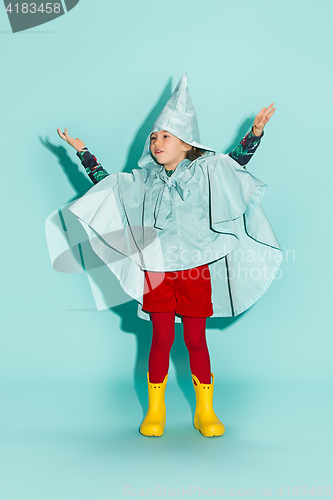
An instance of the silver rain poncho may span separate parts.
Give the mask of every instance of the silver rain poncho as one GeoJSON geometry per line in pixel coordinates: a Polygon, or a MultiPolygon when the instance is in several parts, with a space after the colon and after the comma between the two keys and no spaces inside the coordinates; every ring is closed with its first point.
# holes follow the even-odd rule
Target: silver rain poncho
{"type": "Polygon", "coordinates": [[[189,95],[185,72],[172,96],[156,120],[147,139],[138,168],[129,173],[110,174],[95,185],[81,198],[51,215],[46,222],[47,239],[53,268],[65,272],[79,272],[83,266],[88,275],[98,310],[104,309],[126,300],[125,296],[119,297],[119,293],[108,296],[110,287],[114,287],[110,272],[117,278],[124,292],[138,302],[138,316],[150,320],[150,315],[142,310],[144,270],[166,272],[192,268],[205,264],[209,265],[212,287],[213,317],[237,316],[255,303],[267,289],[275,277],[282,260],[282,250],[260,203],[268,187],[227,155],[218,153],[200,143],[196,114],[189,95]],[[150,152],[150,133],[164,129],[192,146],[205,150],[204,155],[191,162],[186,159],[179,163],[172,176],[168,177],[163,166],[158,164],[150,152]],[[77,219],[85,230],[85,238],[77,225],[77,219]]]}

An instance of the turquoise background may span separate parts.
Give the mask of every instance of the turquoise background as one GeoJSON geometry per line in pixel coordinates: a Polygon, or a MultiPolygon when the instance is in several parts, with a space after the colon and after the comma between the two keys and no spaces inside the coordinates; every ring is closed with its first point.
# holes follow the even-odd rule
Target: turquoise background
{"type": "Polygon", "coordinates": [[[49,23],[13,36],[4,7],[0,14],[1,71],[2,230],[1,317],[1,460],[0,497],[4,500],[96,500],[119,499],[151,488],[162,497],[180,493],[198,499],[224,487],[227,496],[246,496],[246,489],[254,488],[257,496],[262,496],[262,488],[271,488],[271,499],[295,495],[300,486],[313,487],[332,486],[332,331],[330,313],[332,273],[331,269],[332,103],[332,2],[288,1],[180,1],[156,2],[145,0],[125,2],[81,0],[71,12],[49,23]],[[73,149],[58,138],[56,127],[67,128],[70,135],[81,138],[110,173],[136,167],[148,129],[186,69],[188,73],[189,88],[198,116],[202,142],[227,153],[247,131],[259,110],[274,101],[277,110],[265,130],[265,137],[247,169],[269,186],[262,204],[285,254],[281,275],[255,305],[236,319],[210,320],[207,334],[215,380],[215,410],[227,428],[223,438],[205,439],[193,428],[194,394],[180,325],[172,352],[167,393],[167,428],[161,439],[143,438],[137,430],[147,407],[146,375],[151,325],[136,317],[134,302],[97,313],[86,274],[58,274],[51,266],[43,225],[51,212],[86,192],[92,185],[85,175],[73,149]]]}

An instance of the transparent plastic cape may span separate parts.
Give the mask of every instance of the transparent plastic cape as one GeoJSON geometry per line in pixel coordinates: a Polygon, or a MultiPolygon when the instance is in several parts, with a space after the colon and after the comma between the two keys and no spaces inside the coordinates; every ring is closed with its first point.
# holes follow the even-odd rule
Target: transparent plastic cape
{"type": "MultiPolygon", "coordinates": [[[[263,295],[275,277],[282,260],[282,250],[261,205],[267,186],[228,156],[211,154],[197,159],[189,165],[185,163],[169,178],[164,178],[157,168],[134,169],[131,173],[111,174],[95,185],[80,199],[64,206],[49,216],[46,222],[46,233],[50,257],[54,269],[61,272],[80,272],[84,269],[88,276],[98,311],[109,308],[133,299],[138,300],[138,316],[149,321],[150,316],[142,310],[144,282],[144,269],[163,271],[179,270],[179,265],[168,260],[168,232],[172,231],[170,214],[166,212],[162,218],[163,204],[167,207],[171,198],[179,225],[183,225],[184,243],[189,250],[193,249],[193,259],[187,255],[186,269],[208,263],[211,275],[212,291],[213,317],[225,317],[236,316],[248,309],[263,295]],[[215,252],[210,260],[196,249],[198,235],[186,230],[195,220],[205,247],[215,252]],[[197,197],[198,186],[203,188],[197,197]]],[[[177,323],[182,320],[176,316],[177,323]]]]}

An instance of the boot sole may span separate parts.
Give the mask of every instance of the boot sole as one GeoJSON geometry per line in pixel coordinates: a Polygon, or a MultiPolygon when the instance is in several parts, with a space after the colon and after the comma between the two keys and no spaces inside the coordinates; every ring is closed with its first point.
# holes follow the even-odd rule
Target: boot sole
{"type": "Polygon", "coordinates": [[[195,429],[199,431],[202,436],[207,437],[219,437],[224,435],[225,431],[224,429],[223,433],[219,434],[211,434],[207,435],[202,433],[202,432],[199,428],[194,425],[195,429]]]}

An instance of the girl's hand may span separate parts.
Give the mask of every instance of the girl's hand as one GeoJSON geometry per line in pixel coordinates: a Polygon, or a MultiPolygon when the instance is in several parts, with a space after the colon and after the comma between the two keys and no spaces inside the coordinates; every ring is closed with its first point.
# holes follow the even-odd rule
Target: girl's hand
{"type": "Polygon", "coordinates": [[[69,144],[75,149],[78,151],[79,151],[85,147],[85,145],[83,141],[77,138],[75,139],[69,136],[67,132],[67,128],[66,127],[64,133],[62,133],[59,127],[57,130],[59,136],[69,144]]]}
{"type": "Polygon", "coordinates": [[[274,104],[273,102],[268,108],[263,108],[255,118],[253,128],[252,126],[252,131],[254,135],[259,136],[262,134],[264,127],[268,122],[271,117],[274,113],[276,108],[272,108],[274,104]]]}

